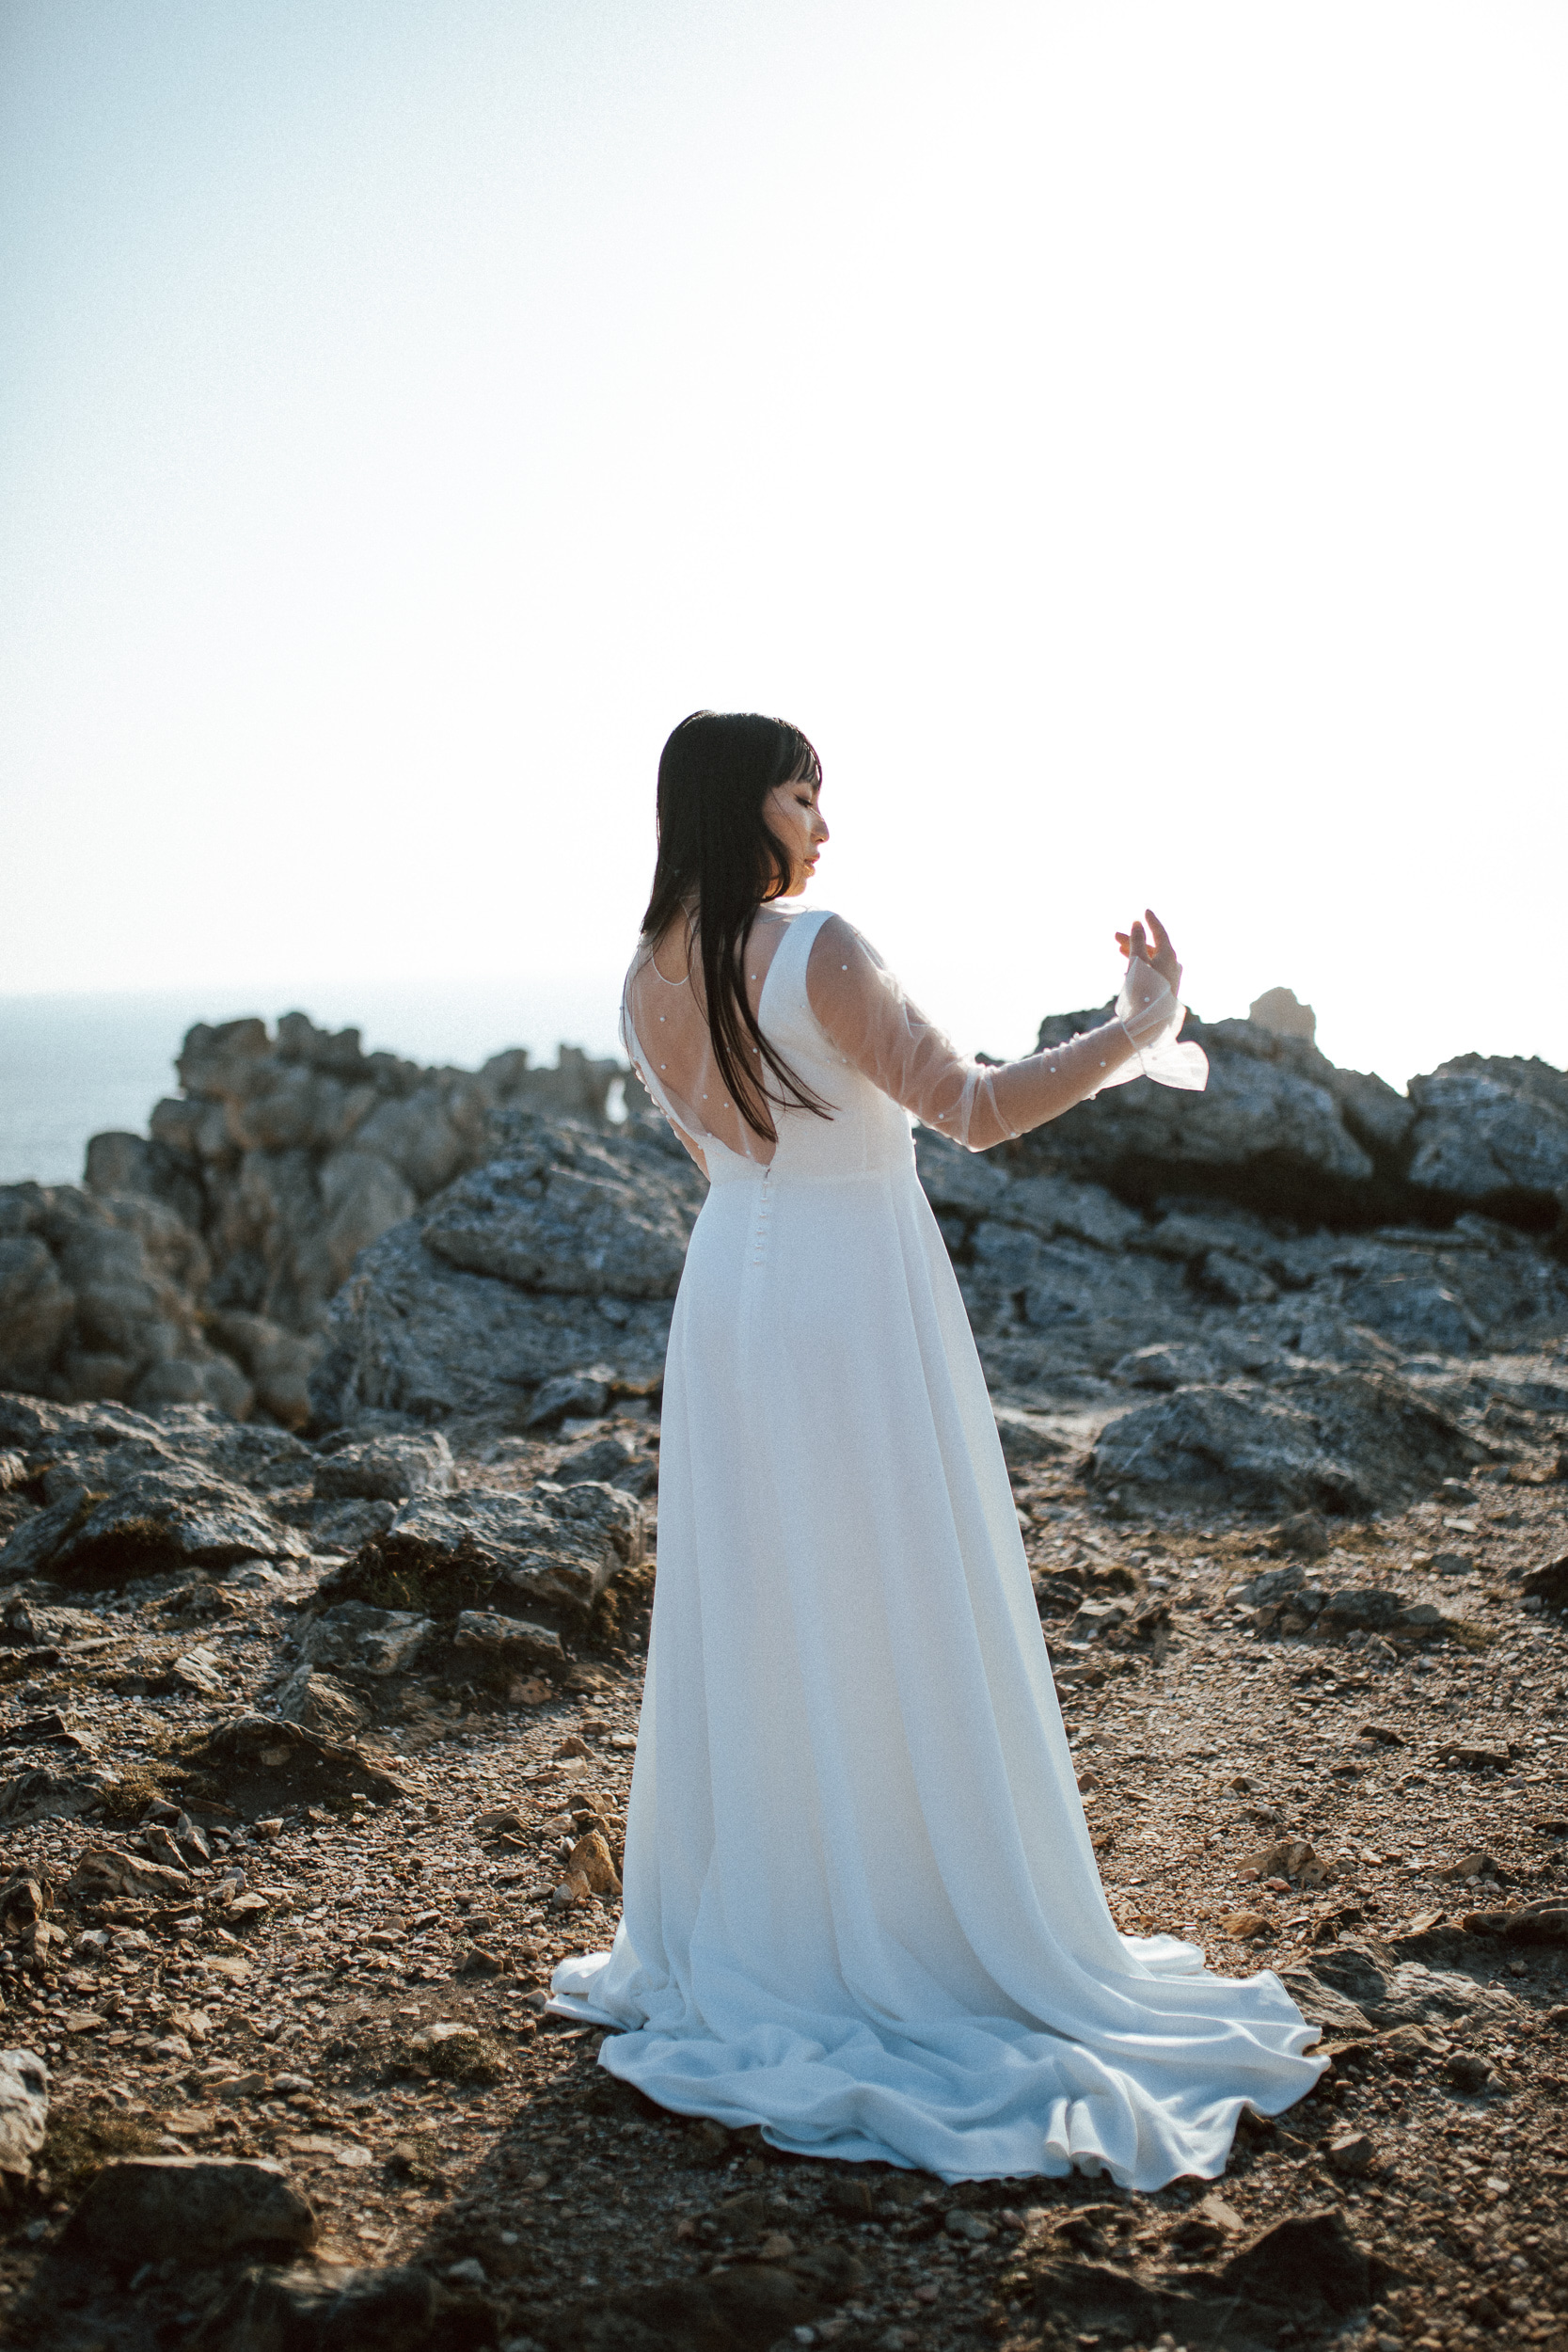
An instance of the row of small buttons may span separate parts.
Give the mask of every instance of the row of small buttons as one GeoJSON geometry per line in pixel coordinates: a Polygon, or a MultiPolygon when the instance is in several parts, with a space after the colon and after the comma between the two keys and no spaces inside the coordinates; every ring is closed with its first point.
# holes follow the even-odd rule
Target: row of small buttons
{"type": "Polygon", "coordinates": [[[759,1192],[757,1217],[753,1239],[754,1243],[753,1266],[760,1266],[764,1261],[764,1250],[770,1210],[770,1194],[769,1182],[771,1170],[770,1166],[763,1170],[759,1192]]]}

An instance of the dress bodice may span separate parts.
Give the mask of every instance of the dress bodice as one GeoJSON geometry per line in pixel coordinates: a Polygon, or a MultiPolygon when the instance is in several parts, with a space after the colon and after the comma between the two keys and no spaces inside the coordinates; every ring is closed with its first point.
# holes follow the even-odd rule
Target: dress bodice
{"type": "MultiPolygon", "coordinates": [[[[758,1009],[759,1023],[768,1041],[832,1114],[826,1118],[807,1108],[775,1105],[773,1113],[778,1140],[772,1163],[773,1182],[914,1168],[911,1115],[857,1069],[828,1037],[812,1010],[805,981],[812,946],[829,915],[824,909],[796,914],[767,974],[758,1009]]],[[[705,1150],[711,1181],[755,1174],[755,1167],[721,1144],[716,1150],[705,1150]]]]}

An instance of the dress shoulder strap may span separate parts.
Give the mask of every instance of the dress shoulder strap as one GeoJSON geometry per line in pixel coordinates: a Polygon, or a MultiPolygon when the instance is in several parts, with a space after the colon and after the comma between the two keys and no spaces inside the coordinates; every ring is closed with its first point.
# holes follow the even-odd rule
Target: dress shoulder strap
{"type": "Polygon", "coordinates": [[[766,1029],[793,1029],[803,1016],[809,1017],[810,1009],[806,990],[806,971],[812,946],[823,924],[830,918],[831,910],[814,909],[790,916],[787,934],[778,946],[765,984],[761,1008],[766,1029]]]}

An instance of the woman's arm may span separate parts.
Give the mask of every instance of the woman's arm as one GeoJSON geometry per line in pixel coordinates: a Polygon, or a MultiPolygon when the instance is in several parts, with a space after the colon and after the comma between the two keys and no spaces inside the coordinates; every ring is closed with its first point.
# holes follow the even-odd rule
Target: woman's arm
{"type": "MultiPolygon", "coordinates": [[[[927,1124],[977,1152],[1048,1121],[1126,1073],[1179,1026],[1182,1011],[1171,984],[1139,951],[1132,955],[1116,1019],[1052,1049],[996,1067],[964,1058],[908,997],[897,980],[853,927],[835,914],[823,924],[812,945],[807,972],[807,996],[819,1025],[847,1061],[927,1124]]],[[[1161,933],[1159,951],[1165,961],[1169,946],[1161,933]]],[[[1167,956],[1179,980],[1180,968],[1167,956]]]]}

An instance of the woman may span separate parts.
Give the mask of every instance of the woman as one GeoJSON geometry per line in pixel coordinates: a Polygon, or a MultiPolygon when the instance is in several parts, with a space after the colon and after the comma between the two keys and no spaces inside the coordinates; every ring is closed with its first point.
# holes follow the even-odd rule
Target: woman
{"type": "Polygon", "coordinates": [[[1308,2091],[1326,2060],[1301,2055],[1314,2036],[1273,1974],[1237,1982],[1211,1976],[1190,1944],[1119,1935],[1109,1915],[1084,1820],[990,1405],[948,1255],[914,1170],[910,1113],[974,1151],[1017,1135],[1138,1072],[1191,1087],[1207,1073],[1196,1047],[1178,1047],[1180,964],[1157,919],[1117,937],[1129,963],[1115,1019],[1054,1050],[994,1068],[961,1059],[846,921],[794,907],[826,840],[817,756],[799,730],[768,718],[698,712],[678,726],[661,755],[654,892],[624,993],[623,1040],[649,1091],[710,1180],[673,1315],[663,1401],[657,1588],[626,1847],[624,1918],[610,1951],[563,1963],[552,1979],[555,2009],[618,2026],[600,2062],[669,2109],[712,2117],[800,2153],[919,2167],[950,2180],[1096,2169],[1139,2190],[1223,2170],[1241,2107],[1274,2115],[1308,2091]]]}

